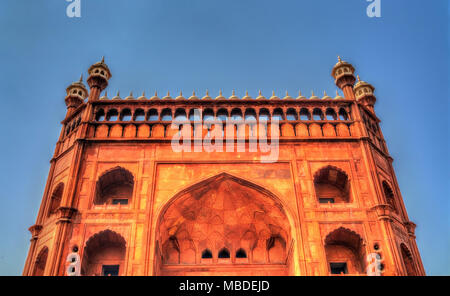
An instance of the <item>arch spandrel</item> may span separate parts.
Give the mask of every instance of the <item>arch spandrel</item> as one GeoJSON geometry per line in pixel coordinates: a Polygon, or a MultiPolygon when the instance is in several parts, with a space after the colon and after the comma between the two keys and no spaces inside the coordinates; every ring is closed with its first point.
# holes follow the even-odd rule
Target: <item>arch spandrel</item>
{"type": "Polygon", "coordinates": [[[292,209],[296,216],[297,211],[297,205],[290,164],[286,162],[269,164],[254,163],[242,164],[222,164],[212,165],[208,163],[202,164],[197,163],[193,164],[177,164],[175,168],[172,164],[158,163],[157,167],[155,188],[154,209],[158,210],[155,214],[159,214],[159,210],[165,206],[169,200],[178,195],[183,191],[195,184],[199,184],[224,173],[244,179],[253,184],[256,184],[268,191],[280,199],[285,207],[292,209]]]}

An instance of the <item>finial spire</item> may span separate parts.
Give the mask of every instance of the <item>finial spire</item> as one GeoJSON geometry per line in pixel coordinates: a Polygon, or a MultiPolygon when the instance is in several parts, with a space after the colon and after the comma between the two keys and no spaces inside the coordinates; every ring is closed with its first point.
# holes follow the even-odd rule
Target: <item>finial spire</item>
{"type": "Polygon", "coordinates": [[[196,96],[195,90],[194,89],[192,95],[195,96],[196,96]]]}
{"type": "Polygon", "coordinates": [[[275,96],[275,91],[273,89],[272,94],[272,96],[275,96]]]}
{"type": "Polygon", "coordinates": [[[104,57],[103,55],[102,58],[101,63],[104,63],[105,62],[104,57]]]}
{"type": "Polygon", "coordinates": [[[324,96],[327,96],[326,90],[324,90],[324,96]]]}
{"type": "Polygon", "coordinates": [[[338,62],[341,62],[342,61],[340,56],[338,56],[338,62]]]}
{"type": "Polygon", "coordinates": [[[301,90],[299,90],[299,97],[303,96],[302,95],[301,90]]]}
{"type": "Polygon", "coordinates": [[[80,77],[79,82],[82,82],[83,78],[83,74],[81,74],[80,77]]]}
{"type": "Polygon", "coordinates": [[[120,95],[120,90],[118,90],[117,93],[117,97],[121,96],[120,95]]]}
{"type": "Polygon", "coordinates": [[[313,89],[312,92],[312,96],[315,96],[314,91],[313,89]]]}
{"type": "Polygon", "coordinates": [[[235,90],[233,88],[232,92],[232,96],[235,96],[235,90]]]}
{"type": "Polygon", "coordinates": [[[260,89],[259,92],[259,96],[262,96],[262,93],[260,89]]]}
{"type": "Polygon", "coordinates": [[[248,90],[246,90],[246,96],[248,96],[248,90]]]}
{"type": "Polygon", "coordinates": [[[361,76],[357,75],[357,79],[359,83],[361,80],[360,81],[360,77],[361,76]]]}
{"type": "Polygon", "coordinates": [[[145,91],[143,91],[142,96],[143,97],[145,97],[145,91]]]}
{"type": "Polygon", "coordinates": [[[206,89],[206,95],[209,96],[209,91],[210,90],[206,89]]]}
{"type": "Polygon", "coordinates": [[[133,92],[131,90],[130,93],[130,97],[133,96],[133,92]]]}
{"type": "Polygon", "coordinates": [[[219,93],[220,96],[222,96],[222,90],[220,90],[219,93]]]}
{"type": "Polygon", "coordinates": [[[182,95],[182,91],[180,89],[180,98],[182,95]]]}
{"type": "Polygon", "coordinates": [[[287,89],[286,91],[286,96],[289,96],[287,89]]]}
{"type": "Polygon", "coordinates": [[[170,91],[168,89],[167,96],[170,97],[170,91]]]}
{"type": "Polygon", "coordinates": [[[157,97],[157,90],[155,90],[155,95],[153,96],[157,97]]]}

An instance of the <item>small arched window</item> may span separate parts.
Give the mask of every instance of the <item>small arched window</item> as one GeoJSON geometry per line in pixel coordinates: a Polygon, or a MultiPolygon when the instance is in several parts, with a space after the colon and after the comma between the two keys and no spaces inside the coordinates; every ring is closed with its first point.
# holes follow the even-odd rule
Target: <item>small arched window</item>
{"type": "Polygon", "coordinates": [[[245,250],[241,248],[237,250],[236,253],[236,258],[247,258],[247,255],[245,250]]]}
{"type": "Polygon", "coordinates": [[[189,120],[192,121],[199,122],[201,119],[201,114],[199,109],[191,109],[189,112],[189,120]]]}
{"type": "Polygon", "coordinates": [[[155,109],[150,109],[148,112],[148,120],[151,121],[158,121],[159,117],[158,116],[158,111],[155,109]]]}
{"type": "Polygon", "coordinates": [[[206,109],[205,111],[204,109],[203,116],[203,121],[205,122],[209,122],[214,121],[215,117],[214,118],[214,113],[212,109],[206,109]]]}
{"type": "Polygon", "coordinates": [[[230,253],[228,249],[224,248],[220,250],[218,254],[218,258],[230,258],[230,253]]]}
{"type": "Polygon", "coordinates": [[[217,113],[217,118],[221,120],[224,124],[226,122],[228,117],[228,113],[226,109],[219,109],[217,113]]]}
{"type": "Polygon", "coordinates": [[[171,110],[167,108],[168,109],[164,109],[161,113],[161,120],[164,121],[171,121],[172,119],[172,112],[171,110]]]}
{"type": "Polygon", "coordinates": [[[231,119],[235,121],[241,121],[243,116],[242,115],[242,111],[239,109],[236,108],[232,110],[231,115],[231,119]]]}
{"type": "Polygon", "coordinates": [[[270,119],[270,113],[268,109],[262,108],[259,113],[259,120],[262,121],[269,121],[270,119]]]}
{"type": "Polygon", "coordinates": [[[182,122],[186,121],[187,119],[186,113],[184,109],[180,108],[175,111],[175,115],[174,117],[175,121],[182,122]]]}
{"type": "Polygon", "coordinates": [[[305,108],[302,108],[300,111],[300,119],[306,121],[311,120],[311,116],[309,110],[305,108]]]}
{"type": "Polygon", "coordinates": [[[324,119],[322,110],[317,108],[313,110],[313,119],[317,121],[320,121],[324,119]]]}
{"type": "Polygon", "coordinates": [[[329,108],[326,111],[326,116],[327,120],[332,121],[337,120],[337,116],[335,111],[333,109],[329,108]]]}
{"type": "Polygon", "coordinates": [[[118,111],[116,109],[112,109],[108,111],[106,119],[108,121],[117,121],[118,117],[118,111]]]}
{"type": "Polygon", "coordinates": [[[246,109],[245,114],[245,121],[252,122],[256,122],[256,113],[254,109],[246,109]]]}
{"type": "Polygon", "coordinates": [[[101,109],[97,111],[96,116],[96,121],[101,121],[105,120],[105,113],[103,109],[101,109]]]}
{"type": "Polygon", "coordinates": [[[278,108],[274,110],[273,114],[272,119],[278,119],[279,121],[284,120],[284,115],[282,109],[278,108]]]}
{"type": "Polygon", "coordinates": [[[202,257],[200,258],[205,259],[209,259],[213,257],[212,254],[212,253],[209,249],[205,249],[202,253],[202,257]]]}
{"type": "Polygon", "coordinates": [[[344,109],[341,108],[339,111],[339,119],[345,121],[346,121],[350,118],[349,117],[347,113],[344,109]]]}
{"type": "Polygon", "coordinates": [[[131,110],[129,109],[125,109],[121,111],[120,121],[130,121],[132,117],[131,110]]]}
{"type": "Polygon", "coordinates": [[[296,112],[295,109],[291,108],[289,110],[288,108],[286,115],[286,119],[290,121],[294,121],[298,120],[298,117],[296,112]]]}
{"type": "Polygon", "coordinates": [[[145,113],[143,109],[137,109],[134,114],[134,120],[137,121],[144,121],[145,119],[145,113]]]}

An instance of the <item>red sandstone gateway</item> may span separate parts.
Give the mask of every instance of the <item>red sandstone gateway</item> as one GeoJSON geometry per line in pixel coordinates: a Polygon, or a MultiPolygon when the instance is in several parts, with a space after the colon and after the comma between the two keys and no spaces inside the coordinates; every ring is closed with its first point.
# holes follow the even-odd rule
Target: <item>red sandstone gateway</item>
{"type": "Polygon", "coordinates": [[[100,97],[102,91],[107,87],[111,73],[104,60],[89,67],[89,92],[81,80],[68,86],[66,99],[67,113],[51,164],[48,180],[36,224],[30,227],[32,240],[23,275],[336,275],[425,275],[414,237],[415,224],[409,221],[375,110],[374,86],[362,81],[356,83],[354,66],[340,59],[331,72],[336,84],[344,92],[344,97],[290,97],[265,97],[260,93],[257,98],[219,95],[215,100],[207,94],[202,99],[195,96],[171,98],[169,94],[161,99],[156,95],[149,99],[144,96],[108,99],[106,93],[100,97]],[[173,118],[179,118],[191,127],[192,137],[203,140],[213,134],[231,137],[228,130],[214,130],[214,121],[233,119],[231,142],[243,144],[246,149],[229,151],[173,151],[172,140],[181,130],[171,128],[173,118]],[[269,142],[277,141],[278,157],[269,163],[261,162],[261,146],[251,152],[252,137],[266,137],[269,142]],[[273,134],[274,119],[279,122],[273,134]],[[200,110],[200,115],[196,117],[194,110],[200,110]]]}

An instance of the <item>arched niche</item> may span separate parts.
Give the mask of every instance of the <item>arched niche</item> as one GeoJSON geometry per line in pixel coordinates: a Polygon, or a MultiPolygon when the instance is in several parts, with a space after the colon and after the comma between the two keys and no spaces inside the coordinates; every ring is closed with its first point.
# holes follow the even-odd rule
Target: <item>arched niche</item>
{"type": "Polygon", "coordinates": [[[382,183],[383,191],[386,201],[392,208],[396,213],[398,212],[396,204],[395,197],[393,191],[389,185],[386,181],[383,181],[382,183]]]}
{"type": "Polygon", "coordinates": [[[37,256],[36,259],[32,275],[35,276],[43,276],[44,274],[45,269],[49,251],[47,247],[43,247],[37,256]]]}
{"type": "Polygon", "coordinates": [[[342,170],[336,167],[332,166],[326,166],[317,171],[314,175],[314,185],[316,196],[318,202],[323,204],[330,203],[332,204],[337,203],[348,203],[351,201],[350,196],[350,184],[349,179],[346,173],[342,170]]]}
{"type": "Polygon", "coordinates": [[[357,233],[346,228],[341,227],[329,233],[325,239],[325,250],[329,271],[331,275],[353,274],[363,274],[365,269],[365,254],[363,246],[363,240],[357,233]]]}
{"type": "Polygon", "coordinates": [[[402,242],[400,246],[402,259],[405,267],[407,277],[408,276],[415,276],[417,275],[416,272],[414,265],[414,261],[411,253],[407,246],[403,243],[402,242]]]}
{"type": "Polygon", "coordinates": [[[277,236],[271,236],[267,242],[267,246],[269,262],[272,263],[283,263],[286,259],[286,243],[283,237],[277,236]]]}
{"type": "Polygon", "coordinates": [[[111,230],[105,230],[91,236],[85,244],[81,268],[81,274],[87,276],[117,276],[123,274],[126,250],[126,241],[121,235],[111,230]]]}
{"type": "Polygon", "coordinates": [[[161,250],[162,257],[159,264],[154,270],[160,271],[160,275],[193,275],[200,274],[203,269],[208,270],[208,274],[215,275],[226,275],[227,271],[221,269],[225,265],[235,264],[246,265],[245,269],[236,272],[241,275],[258,274],[264,274],[266,265],[271,265],[276,275],[287,275],[289,269],[287,265],[288,245],[292,240],[290,223],[283,205],[272,193],[257,185],[226,173],[223,173],[191,186],[174,196],[161,210],[156,227],[157,231],[155,240],[159,245],[155,248],[161,250]],[[189,268],[180,258],[184,258],[184,252],[195,250],[195,262],[189,263],[189,268]],[[182,247],[183,242],[189,242],[191,247],[182,247]],[[197,268],[191,268],[193,263],[197,268]]]}
{"type": "Polygon", "coordinates": [[[63,183],[59,183],[54,189],[50,198],[50,203],[48,211],[48,215],[49,217],[57,212],[57,210],[60,206],[64,189],[64,185],[63,183]]]}
{"type": "Polygon", "coordinates": [[[134,178],[132,174],[127,170],[121,167],[116,167],[109,170],[101,175],[96,184],[96,189],[94,201],[94,205],[126,205],[130,204],[133,192],[134,184],[134,178]]]}

